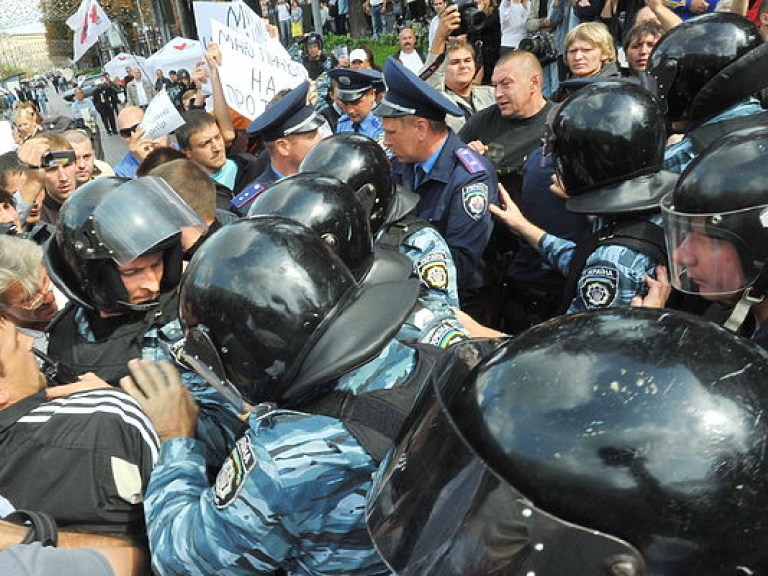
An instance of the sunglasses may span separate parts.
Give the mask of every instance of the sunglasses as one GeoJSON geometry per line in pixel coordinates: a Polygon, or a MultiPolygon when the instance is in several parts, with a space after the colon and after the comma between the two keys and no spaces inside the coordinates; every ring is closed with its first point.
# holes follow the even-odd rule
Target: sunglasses
{"type": "Polygon", "coordinates": [[[138,123],[128,128],[124,128],[119,130],[119,135],[124,138],[130,138],[135,131],[139,128],[140,124],[138,123]]]}

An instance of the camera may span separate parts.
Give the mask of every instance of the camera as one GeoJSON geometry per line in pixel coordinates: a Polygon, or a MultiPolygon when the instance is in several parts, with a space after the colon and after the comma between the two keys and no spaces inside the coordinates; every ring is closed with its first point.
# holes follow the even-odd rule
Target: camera
{"type": "Polygon", "coordinates": [[[486,18],[486,14],[482,11],[478,9],[477,4],[475,0],[448,0],[447,6],[453,5],[457,6],[461,21],[460,27],[451,33],[453,37],[475,31],[482,26],[486,18]]]}
{"type": "Polygon", "coordinates": [[[47,151],[42,158],[41,168],[49,168],[61,166],[67,166],[76,162],[76,153],[72,150],[60,150],[56,151],[47,151]]]}
{"type": "Polygon", "coordinates": [[[554,46],[552,36],[549,32],[540,31],[527,38],[520,41],[518,48],[533,54],[537,57],[541,65],[545,66],[553,62],[557,59],[557,51],[554,46]]]}

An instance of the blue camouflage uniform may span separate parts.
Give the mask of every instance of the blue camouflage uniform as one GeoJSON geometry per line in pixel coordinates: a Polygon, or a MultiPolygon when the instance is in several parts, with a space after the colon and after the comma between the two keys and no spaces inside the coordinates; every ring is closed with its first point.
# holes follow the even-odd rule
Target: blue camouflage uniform
{"type": "MultiPolygon", "coordinates": [[[[407,163],[395,161],[392,168],[395,183],[417,193],[420,198],[413,214],[431,223],[443,237],[450,249],[457,272],[457,283],[462,305],[479,303],[477,298],[488,284],[483,256],[493,230],[493,222],[487,206],[491,203],[498,204],[498,183],[494,169],[486,159],[471,149],[452,131],[448,130],[446,138],[433,155],[424,161],[407,163]]],[[[435,120],[444,120],[446,115],[460,116],[464,114],[458,106],[407,69],[397,60],[388,58],[384,68],[384,78],[388,89],[384,98],[373,112],[383,118],[400,118],[412,116],[435,120]]]]}
{"type": "MultiPolygon", "coordinates": [[[[647,287],[645,279],[646,275],[654,276],[656,265],[666,262],[657,262],[646,255],[625,246],[613,245],[604,245],[597,248],[587,259],[577,282],[577,293],[567,310],[569,314],[590,310],[625,306],[629,306],[634,296],[645,294],[647,287]]],[[[551,266],[567,277],[577,243],[545,233],[537,246],[551,266]]],[[[646,219],[658,225],[663,225],[660,213],[646,219]]],[[[595,218],[595,226],[601,226],[601,218],[595,218]]]]}
{"type": "MultiPolygon", "coordinates": [[[[324,118],[315,113],[314,109],[307,105],[307,96],[310,84],[306,81],[291,90],[280,99],[270,106],[248,126],[247,132],[259,135],[263,142],[273,142],[279,139],[295,134],[304,134],[317,131],[325,122],[324,118]]],[[[253,199],[285,175],[278,173],[270,163],[263,173],[247,186],[230,201],[231,210],[243,216],[246,215],[253,199]]]]}
{"type": "MultiPolygon", "coordinates": [[[[690,138],[684,138],[679,142],[670,146],[665,150],[663,165],[664,168],[676,173],[681,174],[692,160],[696,157],[697,153],[690,138]]],[[[758,114],[764,111],[757,100],[753,97],[729,107],[717,115],[701,123],[701,127],[717,123],[722,121],[744,116],[758,114]]]]}
{"type": "Polygon", "coordinates": [[[412,261],[414,273],[419,277],[424,287],[430,294],[438,299],[443,300],[450,306],[458,308],[460,306],[459,301],[456,269],[450,249],[445,240],[432,226],[425,226],[406,236],[398,246],[398,251],[406,256],[412,261]]]}
{"type": "MultiPolygon", "coordinates": [[[[260,405],[251,412],[245,433],[238,439],[212,487],[205,477],[205,460],[201,441],[190,439],[172,439],[164,443],[145,496],[145,509],[154,567],[159,574],[272,574],[281,567],[290,575],[377,575],[390,573],[372,546],[365,524],[365,497],[377,465],[339,419],[260,405]]],[[[408,381],[418,363],[415,351],[407,344],[417,342],[446,347],[468,337],[445,303],[422,302],[416,307],[393,341],[373,360],[338,379],[335,389],[357,393],[401,386],[408,381]]]]}

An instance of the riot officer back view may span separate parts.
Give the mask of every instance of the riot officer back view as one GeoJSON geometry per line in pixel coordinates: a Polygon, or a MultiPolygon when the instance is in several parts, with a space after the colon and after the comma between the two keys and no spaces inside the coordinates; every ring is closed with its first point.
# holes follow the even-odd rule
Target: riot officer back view
{"type": "Polygon", "coordinates": [[[456,270],[448,245],[436,229],[425,221],[410,214],[418,202],[418,195],[401,187],[396,187],[391,177],[391,167],[386,154],[376,142],[360,134],[346,132],[337,134],[323,140],[314,146],[305,157],[299,168],[300,173],[314,172],[334,176],[351,187],[356,193],[369,215],[371,232],[377,245],[401,252],[411,259],[414,271],[431,294],[455,307],[459,306],[456,270]]]}
{"type": "Polygon", "coordinates": [[[645,293],[645,276],[655,274],[655,266],[666,264],[666,255],[658,205],[662,196],[673,188],[677,178],[676,174],[661,170],[666,132],[662,114],[651,95],[639,86],[622,81],[609,80],[596,82],[572,94],[554,111],[548,144],[552,151],[555,170],[569,196],[565,207],[573,213],[599,215],[593,222],[593,234],[577,243],[550,234],[526,220],[507,196],[504,211],[491,206],[492,212],[543,254],[551,266],[567,278],[562,309],[570,313],[593,309],[627,306],[635,296],[645,293]]]}
{"type": "Polygon", "coordinates": [[[714,12],[686,21],[667,32],[655,46],[649,60],[648,74],[655,79],[659,98],[676,132],[686,134],[682,141],[668,148],[665,154],[665,168],[681,173],[692,159],[717,138],[741,128],[768,123],[768,116],[753,96],[768,84],[768,75],[761,73],[768,68],[768,44],[764,43],[756,26],[747,18],[726,12],[714,12]]]}
{"type": "Polygon", "coordinates": [[[765,573],[768,563],[766,514],[768,510],[768,460],[764,448],[768,424],[761,416],[767,401],[768,354],[752,344],[696,317],[674,312],[642,309],[621,309],[560,317],[531,329],[481,360],[466,352],[433,379],[432,392],[414,413],[411,426],[384,462],[369,494],[368,525],[378,549],[394,572],[402,576],[527,576],[717,576],[765,573]]]}
{"type": "Polygon", "coordinates": [[[58,288],[70,299],[70,303],[51,325],[48,353],[72,379],[90,370],[114,385],[127,371],[128,359],[144,355],[156,358],[162,336],[156,332],[176,317],[174,292],[181,277],[181,258],[180,229],[185,226],[204,226],[192,210],[159,178],[147,177],[134,180],[115,178],[97,179],[79,188],[63,206],[57,233],[46,245],[45,260],[49,275],[58,288]],[[178,200],[175,204],[168,201],[169,197],[178,200]]]}

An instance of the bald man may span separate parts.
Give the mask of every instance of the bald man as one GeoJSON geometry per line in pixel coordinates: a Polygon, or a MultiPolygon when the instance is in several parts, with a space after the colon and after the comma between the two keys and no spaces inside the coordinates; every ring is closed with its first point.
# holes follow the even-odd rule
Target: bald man
{"type": "Polygon", "coordinates": [[[169,136],[164,136],[156,140],[149,140],[144,138],[145,130],[138,127],[144,117],[144,112],[139,106],[128,106],[119,113],[117,120],[118,133],[128,147],[129,151],[125,155],[114,167],[115,175],[130,178],[136,178],[136,171],[139,165],[149,153],[157,147],[170,146],[169,136]]]}

